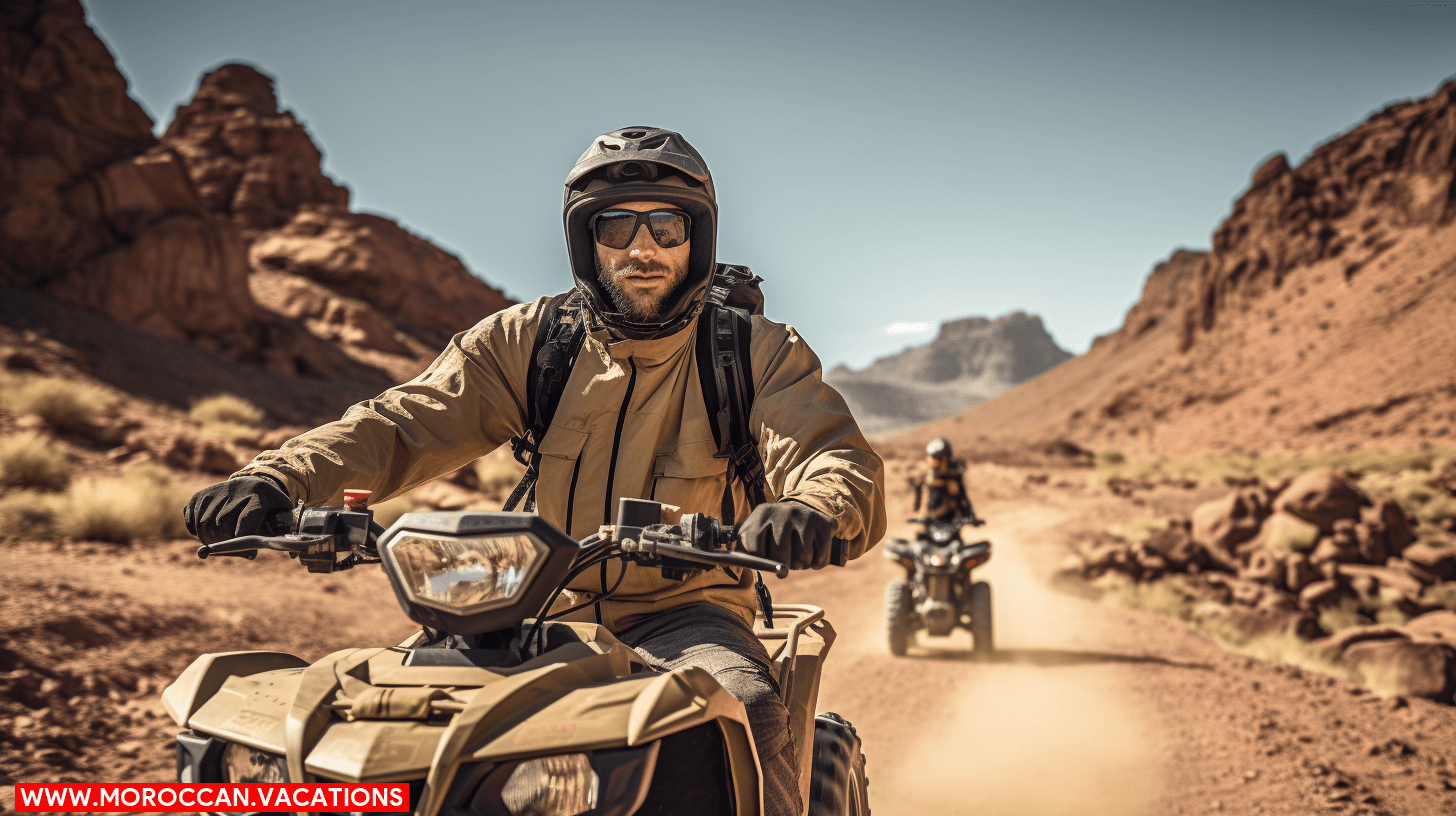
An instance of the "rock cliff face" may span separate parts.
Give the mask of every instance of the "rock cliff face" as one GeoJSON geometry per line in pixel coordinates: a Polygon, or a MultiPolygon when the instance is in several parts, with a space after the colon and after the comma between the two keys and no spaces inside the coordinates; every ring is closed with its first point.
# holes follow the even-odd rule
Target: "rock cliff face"
{"type": "MultiPolygon", "coordinates": [[[[322,172],[322,155],[293,113],[280,110],[272,79],[251,66],[230,63],[205,74],[193,99],[178,109],[161,142],[182,157],[195,186],[210,208],[229,217],[249,242],[248,261],[252,271],[304,277],[342,296],[368,304],[398,329],[432,347],[513,302],[469,273],[458,258],[386,218],[348,211],[349,192],[322,172]]],[[[400,348],[397,340],[372,330],[347,332],[352,344],[385,352],[400,348]]]]}
{"type": "Polygon", "coordinates": [[[251,66],[227,64],[203,76],[194,99],[180,107],[161,141],[153,136],[151,121],[127,92],[127,85],[108,50],[88,25],[78,0],[10,0],[0,10],[0,284],[33,288],[87,307],[128,326],[263,364],[276,373],[332,376],[350,355],[401,379],[419,371],[448,337],[512,302],[472,275],[458,259],[386,218],[348,211],[349,191],[322,173],[320,151],[292,113],[280,110],[272,79],[251,66]]]}
{"type": "Polygon", "coordinates": [[[882,432],[942,417],[999,395],[1073,357],[1058,346],[1045,329],[1040,318],[1020,311],[997,318],[973,317],[945,322],[932,342],[881,358],[859,372],[840,365],[825,377],[845,397],[862,428],[868,432],[882,432]]]}
{"type": "Polygon", "coordinates": [[[209,212],[195,193],[177,157],[157,147],[148,116],[133,102],[108,50],[86,24],[84,12],[76,0],[12,0],[0,8],[0,88],[0,247],[0,283],[38,287],[152,332],[243,355],[258,354],[265,335],[250,309],[242,241],[233,225],[209,212]]]}
{"type": "MultiPolygon", "coordinates": [[[[1156,268],[1123,325],[1075,361],[961,417],[963,427],[1006,438],[1040,440],[1063,436],[1085,447],[1117,450],[1132,456],[1191,456],[1241,453],[1308,454],[1374,447],[1397,448],[1456,444],[1456,319],[1456,84],[1453,80],[1427,98],[1390,106],[1318,148],[1293,169],[1281,154],[1261,163],[1206,254],[1180,251],[1156,268]]],[[[955,423],[927,430],[957,433],[955,423]]]]}
{"type": "Polygon", "coordinates": [[[291,112],[280,110],[272,79],[249,65],[226,64],[204,75],[192,100],[178,108],[161,141],[181,156],[201,198],[211,210],[229,216],[250,240],[263,231],[283,226],[306,203],[348,208],[349,191],[326,176],[321,169],[322,154],[291,112]]]}

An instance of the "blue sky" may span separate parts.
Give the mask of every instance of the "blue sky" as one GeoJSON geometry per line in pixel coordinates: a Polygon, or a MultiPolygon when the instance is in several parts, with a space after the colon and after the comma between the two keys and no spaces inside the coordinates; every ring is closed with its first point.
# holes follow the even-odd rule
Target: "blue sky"
{"type": "Polygon", "coordinates": [[[596,134],[636,123],[679,129],[706,156],[721,198],[719,260],[748,265],[765,278],[769,317],[796,325],[825,362],[861,366],[931,334],[887,334],[886,327],[1024,310],[1041,315],[1060,344],[1076,352],[1120,324],[1152,266],[1177,247],[1203,248],[1260,161],[1278,150],[1295,160],[1390,102],[1427,95],[1456,72],[1456,3],[1385,0],[1178,2],[880,2],[793,0],[651,4],[602,0],[395,3],[333,0],[85,0],[88,13],[159,129],[194,91],[201,72],[228,61],[249,61],[276,77],[282,103],[298,115],[325,153],[325,170],[352,189],[354,208],[386,214],[460,256],[473,271],[521,300],[570,286],[560,222],[561,184],[571,164],[596,134]]]}

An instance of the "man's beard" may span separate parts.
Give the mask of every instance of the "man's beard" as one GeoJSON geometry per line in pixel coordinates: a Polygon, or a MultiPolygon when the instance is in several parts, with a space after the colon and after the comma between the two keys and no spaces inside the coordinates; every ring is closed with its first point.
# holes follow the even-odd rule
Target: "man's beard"
{"type": "Polygon", "coordinates": [[[657,261],[650,261],[630,264],[609,272],[597,259],[598,279],[607,292],[617,310],[626,317],[639,322],[649,322],[661,317],[662,305],[679,295],[686,277],[686,262],[677,269],[657,261]],[[670,284],[661,295],[638,293],[635,298],[625,288],[624,280],[630,276],[644,273],[659,274],[666,276],[670,284]]]}

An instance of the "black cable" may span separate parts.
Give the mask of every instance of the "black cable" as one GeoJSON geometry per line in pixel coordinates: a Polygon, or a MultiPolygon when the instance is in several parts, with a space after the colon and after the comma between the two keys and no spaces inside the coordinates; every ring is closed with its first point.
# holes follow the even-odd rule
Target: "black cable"
{"type": "Polygon", "coordinates": [[[585,562],[576,564],[559,585],[539,611],[536,621],[527,637],[522,640],[523,644],[529,644],[533,642],[542,628],[542,624],[547,620],[547,613],[569,584],[585,570],[616,557],[626,557],[624,553],[612,552],[611,541],[594,544],[593,548],[600,547],[609,554],[603,555],[590,554],[585,562]]]}
{"type": "MultiPolygon", "coordinates": [[[[554,621],[578,610],[599,604],[613,596],[623,583],[627,570],[628,565],[624,564],[621,573],[611,589],[606,591],[592,600],[577,605],[557,613],[546,616],[545,620],[554,621]]],[[[604,566],[611,558],[605,558],[599,561],[604,566]]],[[[623,553],[619,557],[625,561],[628,557],[623,553]]]]}

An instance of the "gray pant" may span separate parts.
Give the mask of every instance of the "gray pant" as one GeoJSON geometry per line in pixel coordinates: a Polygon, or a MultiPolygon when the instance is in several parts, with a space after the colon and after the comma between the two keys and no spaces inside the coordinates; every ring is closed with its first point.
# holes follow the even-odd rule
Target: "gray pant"
{"type": "Polygon", "coordinates": [[[802,810],[799,789],[799,768],[785,706],[765,648],[739,616],[719,607],[704,604],[671,610],[616,635],[621,641],[635,649],[652,666],[666,671],[691,665],[708,671],[720,684],[744,704],[764,775],[764,816],[797,816],[802,810]]]}

